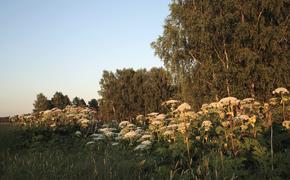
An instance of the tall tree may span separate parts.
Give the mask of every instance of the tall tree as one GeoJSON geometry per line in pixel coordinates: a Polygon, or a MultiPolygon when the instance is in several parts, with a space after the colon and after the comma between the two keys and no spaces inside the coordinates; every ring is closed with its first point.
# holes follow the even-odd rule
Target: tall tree
{"type": "Polygon", "coordinates": [[[37,98],[34,103],[34,110],[32,111],[37,112],[44,111],[50,109],[51,107],[50,101],[48,100],[46,96],[45,96],[41,93],[37,95],[37,98]]]}
{"type": "Polygon", "coordinates": [[[99,105],[97,100],[95,99],[93,99],[89,101],[88,104],[89,107],[97,111],[99,111],[99,105]]]}
{"type": "Polygon", "coordinates": [[[274,1],[266,0],[250,0],[246,1],[226,0],[219,0],[215,1],[205,0],[172,0],[170,7],[170,13],[165,22],[163,34],[151,45],[155,50],[156,55],[160,57],[164,63],[166,68],[171,72],[179,87],[179,94],[185,100],[190,100],[192,104],[200,105],[203,101],[215,100],[225,96],[237,96],[241,98],[250,96],[254,96],[259,99],[263,99],[270,95],[273,88],[280,86],[285,86],[289,88],[290,73],[289,52],[289,2],[285,0],[274,1]]]}
{"type": "Polygon", "coordinates": [[[75,97],[72,102],[73,105],[78,106],[80,105],[80,98],[79,97],[75,97]]]}
{"type": "Polygon", "coordinates": [[[149,71],[142,69],[136,71],[132,69],[127,69],[117,70],[116,73],[105,71],[104,70],[103,77],[100,82],[101,89],[99,93],[101,97],[100,102],[100,115],[109,119],[113,118],[117,120],[127,119],[131,119],[135,117],[139,114],[145,114],[154,111],[160,110],[161,102],[173,96],[174,94],[171,78],[165,70],[161,68],[154,68],[149,71]]]}
{"type": "Polygon", "coordinates": [[[68,97],[69,96],[65,96],[60,92],[56,92],[51,100],[51,102],[54,108],[55,107],[60,109],[64,109],[67,105],[71,105],[70,101],[68,97]]]}
{"type": "Polygon", "coordinates": [[[85,101],[83,100],[85,99],[80,99],[79,106],[82,107],[86,107],[87,105],[85,101]]]}
{"type": "Polygon", "coordinates": [[[85,107],[87,106],[86,102],[82,99],[78,97],[75,97],[73,100],[72,104],[76,106],[85,107]]]}

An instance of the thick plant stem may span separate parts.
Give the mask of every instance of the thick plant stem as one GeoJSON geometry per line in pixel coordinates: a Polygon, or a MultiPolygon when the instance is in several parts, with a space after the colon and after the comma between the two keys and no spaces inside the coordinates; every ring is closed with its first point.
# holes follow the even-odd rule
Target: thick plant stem
{"type": "MultiPolygon", "coordinates": [[[[283,116],[283,120],[286,121],[286,117],[285,108],[285,104],[286,103],[282,102],[282,106],[283,116]]],[[[282,98],[283,98],[283,97],[282,96],[282,98]]]]}
{"type": "Polygon", "coordinates": [[[271,166],[272,172],[274,170],[273,161],[273,153],[274,155],[273,148],[273,123],[271,126],[271,166]]]}

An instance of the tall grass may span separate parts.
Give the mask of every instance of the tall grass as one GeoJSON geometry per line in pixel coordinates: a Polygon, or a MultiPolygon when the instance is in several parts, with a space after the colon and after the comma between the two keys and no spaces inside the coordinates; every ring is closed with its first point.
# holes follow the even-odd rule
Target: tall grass
{"type": "Polygon", "coordinates": [[[116,147],[104,142],[99,142],[97,146],[86,146],[87,139],[75,137],[74,134],[64,135],[55,134],[47,136],[50,133],[44,132],[39,132],[36,134],[32,131],[25,131],[9,124],[4,125],[0,123],[0,179],[6,180],[38,180],[45,179],[49,180],[56,179],[113,179],[147,179],[154,176],[144,172],[140,165],[141,159],[130,152],[123,149],[119,146],[116,147]]]}

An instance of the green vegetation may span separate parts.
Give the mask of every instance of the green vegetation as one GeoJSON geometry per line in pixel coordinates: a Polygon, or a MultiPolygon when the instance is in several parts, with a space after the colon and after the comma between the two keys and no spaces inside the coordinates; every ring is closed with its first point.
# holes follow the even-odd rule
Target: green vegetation
{"type": "Polygon", "coordinates": [[[97,100],[96,99],[92,99],[92,100],[88,102],[88,107],[89,107],[93,109],[98,112],[99,110],[99,105],[97,100]]]}
{"type": "Polygon", "coordinates": [[[113,148],[110,144],[100,143],[97,149],[93,149],[85,146],[86,140],[75,136],[74,133],[62,134],[45,130],[30,129],[25,131],[16,126],[9,124],[0,124],[0,179],[6,180],[34,180],[45,179],[49,180],[54,179],[130,179],[137,179],[139,171],[136,167],[138,167],[138,163],[134,156],[129,151],[122,151],[118,148],[113,148]]]}
{"type": "Polygon", "coordinates": [[[141,69],[136,71],[132,69],[128,69],[118,70],[114,73],[112,72],[104,71],[103,76],[100,82],[101,89],[99,92],[101,99],[99,100],[100,104],[100,112],[102,120],[110,120],[114,119],[119,121],[124,119],[131,120],[139,114],[146,114],[150,112],[159,111],[161,108],[161,102],[162,102],[174,96],[174,87],[171,82],[171,78],[169,74],[164,69],[160,68],[153,68],[148,71],[141,69]]]}
{"type": "Polygon", "coordinates": [[[85,101],[84,100],[79,98],[80,97],[75,97],[73,100],[72,104],[76,106],[86,107],[87,106],[85,101]]]}
{"type": "Polygon", "coordinates": [[[34,110],[32,111],[37,112],[44,111],[52,108],[52,106],[51,101],[48,100],[46,96],[45,96],[41,93],[37,95],[37,98],[34,104],[34,110]]]}
{"type": "MultiPolygon", "coordinates": [[[[162,103],[162,113],[151,113],[146,116],[141,115],[137,116],[133,123],[128,121],[119,122],[113,121],[104,122],[95,120],[95,111],[85,108],[68,106],[62,110],[58,109],[9,118],[15,123],[22,126],[21,135],[17,145],[24,148],[23,156],[18,155],[19,151],[12,155],[4,153],[3,162],[12,162],[12,167],[1,165],[9,178],[15,174],[19,174],[18,170],[32,166],[32,171],[28,178],[39,178],[43,169],[48,169],[43,177],[72,179],[79,178],[84,174],[90,179],[114,179],[119,178],[146,179],[150,178],[157,179],[286,179],[290,177],[289,171],[290,163],[290,121],[288,120],[290,103],[289,91],[284,88],[277,88],[273,93],[273,97],[263,104],[252,98],[247,98],[242,100],[232,97],[226,97],[217,102],[203,105],[199,112],[194,112],[189,104],[174,100],[170,100],[162,103]]],[[[17,142],[11,140],[12,145],[17,142]]]]}
{"type": "Polygon", "coordinates": [[[71,102],[68,96],[66,95],[64,95],[60,92],[56,92],[51,100],[51,102],[52,106],[60,109],[64,109],[67,105],[71,105],[71,102]]]}
{"type": "Polygon", "coordinates": [[[99,100],[93,99],[86,104],[84,100],[77,97],[71,102],[68,97],[57,91],[50,101],[42,94],[37,95],[34,113],[10,117],[11,124],[2,124],[0,128],[0,179],[211,179],[290,179],[290,120],[289,71],[289,2],[283,0],[275,1],[266,0],[246,1],[222,0],[213,1],[205,0],[171,0],[170,13],[165,22],[163,34],[151,45],[164,63],[165,68],[139,69],[140,70],[124,69],[114,72],[104,71],[100,83],[99,100]]]}
{"type": "Polygon", "coordinates": [[[98,103],[96,99],[91,99],[93,100],[89,101],[89,105],[88,106],[84,100],[78,97],[75,97],[72,102],[71,102],[70,98],[66,95],[64,95],[60,92],[56,92],[53,96],[51,100],[48,100],[46,96],[42,93],[38,94],[34,103],[34,108],[33,112],[39,112],[53,109],[54,108],[63,109],[70,105],[73,105],[79,107],[87,107],[87,106],[97,111],[99,111],[99,107],[98,103]]]}
{"type": "Polygon", "coordinates": [[[277,1],[265,0],[236,1],[234,0],[218,0],[214,1],[206,0],[172,0],[170,7],[170,14],[166,19],[163,33],[152,45],[156,53],[162,60],[165,66],[176,79],[179,86],[179,96],[182,100],[190,103],[195,109],[200,107],[205,102],[215,101],[226,96],[233,96],[241,98],[252,97],[263,101],[271,96],[271,90],[281,86],[289,89],[290,80],[289,47],[289,2],[282,0],[277,1]]]}

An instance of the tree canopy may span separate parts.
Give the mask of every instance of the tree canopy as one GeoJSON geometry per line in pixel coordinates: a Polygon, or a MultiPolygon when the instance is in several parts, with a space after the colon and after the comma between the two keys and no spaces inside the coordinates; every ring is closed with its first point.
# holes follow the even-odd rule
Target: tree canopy
{"type": "Polygon", "coordinates": [[[75,97],[72,102],[73,105],[82,107],[86,107],[87,105],[85,101],[83,101],[85,100],[78,97],[75,97]]]}
{"type": "Polygon", "coordinates": [[[160,68],[154,68],[149,71],[147,71],[144,69],[135,70],[131,69],[127,69],[117,70],[115,73],[106,71],[103,72],[103,76],[100,82],[101,89],[99,93],[101,97],[100,102],[100,112],[102,116],[108,119],[112,119],[113,118],[118,120],[127,119],[131,119],[139,114],[145,114],[154,111],[160,110],[161,102],[168,99],[174,95],[174,88],[171,83],[171,77],[164,69],[160,68]]]}
{"type": "Polygon", "coordinates": [[[89,101],[88,104],[89,107],[97,111],[99,111],[99,105],[97,100],[95,99],[93,99],[89,101]]]}
{"type": "Polygon", "coordinates": [[[66,95],[64,95],[60,92],[56,92],[53,96],[53,98],[51,100],[52,106],[60,109],[64,109],[67,105],[71,105],[71,102],[68,96],[66,95]]]}
{"type": "Polygon", "coordinates": [[[48,100],[46,96],[45,96],[41,93],[37,95],[37,100],[36,98],[34,105],[33,103],[34,107],[34,111],[33,109],[34,112],[38,112],[47,110],[51,108],[51,104],[49,100],[48,100]]]}
{"type": "Polygon", "coordinates": [[[199,106],[204,101],[216,100],[225,96],[237,96],[241,98],[251,96],[262,100],[266,98],[271,94],[271,90],[276,87],[283,86],[289,88],[290,73],[289,54],[289,2],[284,0],[272,1],[268,0],[246,1],[224,0],[211,1],[209,0],[173,0],[170,6],[170,13],[165,22],[163,34],[152,44],[156,54],[162,59],[166,68],[171,72],[176,84],[179,86],[179,95],[186,101],[199,106]]]}

